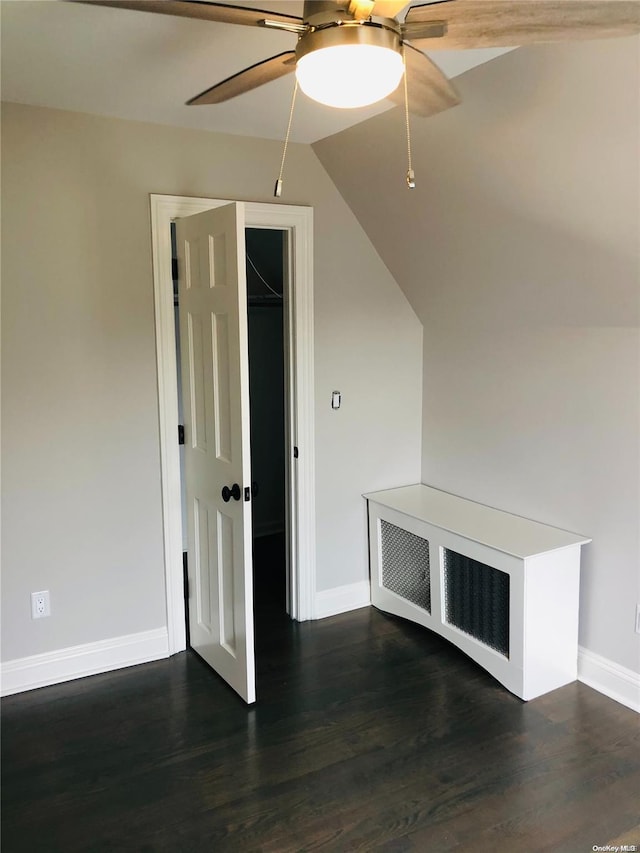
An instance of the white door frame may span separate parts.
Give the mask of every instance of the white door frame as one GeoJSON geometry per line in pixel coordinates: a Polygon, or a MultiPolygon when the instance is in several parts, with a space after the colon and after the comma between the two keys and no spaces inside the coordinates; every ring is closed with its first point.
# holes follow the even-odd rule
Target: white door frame
{"type": "MultiPolygon", "coordinates": [[[[290,564],[289,612],[292,618],[301,622],[314,617],[315,580],[315,513],[313,309],[313,212],[311,208],[277,204],[245,202],[246,227],[284,230],[287,234],[289,298],[285,303],[285,325],[288,330],[287,386],[289,405],[287,429],[289,438],[287,475],[290,506],[289,520],[291,549],[290,564]],[[291,458],[293,445],[300,449],[295,464],[291,458]]],[[[151,194],[150,198],[158,387],[161,479],[167,623],[170,654],[185,650],[186,642],[183,579],[183,547],[178,418],[176,347],[170,227],[173,220],[236,201],[151,194]]]]}

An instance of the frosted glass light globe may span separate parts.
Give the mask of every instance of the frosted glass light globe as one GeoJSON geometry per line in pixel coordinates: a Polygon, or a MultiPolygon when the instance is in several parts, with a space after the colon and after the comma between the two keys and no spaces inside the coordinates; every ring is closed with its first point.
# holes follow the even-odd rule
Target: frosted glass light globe
{"type": "Polygon", "coordinates": [[[326,47],[308,53],[297,60],[296,73],[299,86],[306,95],[319,102],[336,108],[354,108],[369,105],[383,99],[396,89],[404,71],[403,59],[399,52],[386,47],[368,44],[349,44],[326,47]]]}

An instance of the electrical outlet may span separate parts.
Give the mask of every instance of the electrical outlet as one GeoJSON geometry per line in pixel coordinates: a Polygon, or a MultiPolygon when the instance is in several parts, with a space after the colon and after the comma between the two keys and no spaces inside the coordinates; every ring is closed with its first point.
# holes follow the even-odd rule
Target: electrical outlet
{"type": "Polygon", "coordinates": [[[640,604],[637,604],[636,608],[636,612],[635,629],[636,633],[640,634],[640,604]]]}
{"type": "Polygon", "coordinates": [[[49,590],[31,593],[31,609],[32,619],[36,619],[50,616],[50,605],[49,590]]]}

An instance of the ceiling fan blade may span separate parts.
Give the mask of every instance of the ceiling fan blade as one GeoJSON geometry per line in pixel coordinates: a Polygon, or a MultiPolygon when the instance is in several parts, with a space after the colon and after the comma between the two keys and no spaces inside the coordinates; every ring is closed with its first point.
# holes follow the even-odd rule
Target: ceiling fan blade
{"type": "MultiPolygon", "coordinates": [[[[424,117],[430,116],[454,106],[460,103],[460,96],[451,82],[438,67],[424,54],[405,42],[404,49],[409,109],[411,113],[424,117]]],[[[402,82],[389,98],[399,105],[404,104],[404,86],[402,82]]]]}
{"type": "Polygon", "coordinates": [[[294,71],[295,67],[295,51],[287,51],[255,64],[211,87],[188,101],[186,105],[199,105],[214,104],[226,101],[294,71]]]}
{"type": "Polygon", "coordinates": [[[196,0],[71,0],[71,1],[90,5],[103,6],[150,12],[217,22],[244,25],[258,25],[266,19],[276,21],[280,23],[302,24],[302,18],[263,10],[196,0]]]}
{"type": "Polygon", "coordinates": [[[438,4],[413,6],[408,12],[402,34],[424,49],[458,49],[523,45],[537,43],[630,35],[640,32],[640,3],[635,0],[455,0],[443,8],[438,4]],[[419,25],[443,19],[447,22],[447,34],[440,38],[429,38],[428,34],[420,34],[419,25]]]}

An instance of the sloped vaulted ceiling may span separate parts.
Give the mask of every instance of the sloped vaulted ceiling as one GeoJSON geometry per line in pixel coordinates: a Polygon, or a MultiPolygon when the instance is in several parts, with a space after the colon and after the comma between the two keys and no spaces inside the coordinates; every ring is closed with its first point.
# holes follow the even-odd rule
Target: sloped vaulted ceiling
{"type": "Polygon", "coordinates": [[[473,318],[497,316],[513,309],[530,320],[532,311],[546,321],[551,310],[557,322],[589,321],[595,316],[612,324],[625,323],[638,312],[636,282],[630,278],[628,264],[603,292],[600,275],[613,264],[627,262],[638,242],[632,215],[637,204],[638,140],[638,64],[640,37],[522,48],[461,76],[457,81],[463,104],[428,119],[412,118],[411,129],[417,188],[408,191],[404,180],[407,166],[404,117],[400,111],[386,113],[314,144],[314,150],[367,232],[423,320],[435,309],[457,317],[473,304],[473,318]],[[511,295],[496,284],[496,263],[523,274],[539,272],[550,240],[560,239],[563,246],[572,238],[584,245],[575,257],[583,273],[579,299],[558,302],[558,294],[521,291],[517,308],[512,305],[511,295]],[[468,296],[484,286],[484,306],[469,303],[468,296]]]}

